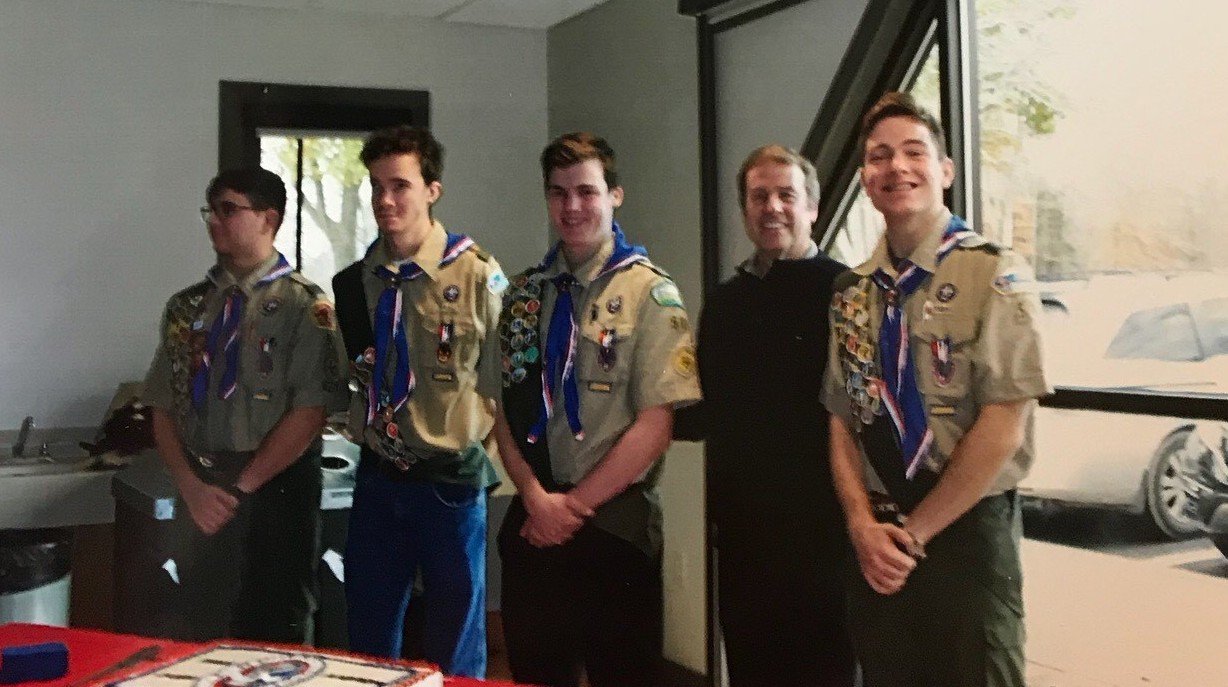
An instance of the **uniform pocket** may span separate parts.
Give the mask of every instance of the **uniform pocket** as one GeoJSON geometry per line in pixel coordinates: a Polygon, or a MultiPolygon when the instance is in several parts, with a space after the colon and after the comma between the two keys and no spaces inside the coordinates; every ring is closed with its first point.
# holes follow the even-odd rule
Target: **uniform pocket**
{"type": "Polygon", "coordinates": [[[442,311],[423,317],[412,347],[411,357],[415,358],[417,369],[429,370],[428,379],[436,383],[453,384],[457,382],[457,371],[474,370],[480,352],[477,332],[473,318],[467,315],[442,311]]]}
{"type": "Polygon", "coordinates": [[[961,399],[966,397],[972,385],[972,365],[973,345],[977,332],[977,320],[969,318],[935,317],[911,327],[911,339],[916,367],[915,372],[920,390],[929,398],[940,398],[961,399]]]}

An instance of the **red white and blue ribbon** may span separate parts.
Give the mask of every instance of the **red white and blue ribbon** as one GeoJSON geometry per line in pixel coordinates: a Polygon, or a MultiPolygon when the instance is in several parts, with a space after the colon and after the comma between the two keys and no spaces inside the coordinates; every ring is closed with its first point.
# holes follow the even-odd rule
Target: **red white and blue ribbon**
{"type": "MultiPolygon", "coordinates": [[[[231,398],[237,389],[240,343],[240,329],[247,297],[237,285],[232,287],[223,307],[214,320],[211,326],[201,364],[193,379],[191,395],[193,407],[198,410],[202,408],[208,391],[212,361],[218,358],[220,352],[225,359],[225,366],[218,388],[218,399],[225,400],[231,398]]],[[[278,252],[278,259],[272,269],[255,283],[253,290],[266,286],[292,273],[293,269],[283,255],[278,252]]]]}
{"type": "MultiPolygon", "coordinates": [[[[578,282],[572,274],[564,272],[551,279],[558,292],[547,334],[542,363],[542,409],[538,420],[527,435],[528,443],[536,443],[546,431],[548,423],[553,414],[554,402],[557,385],[563,384],[564,406],[570,430],[576,440],[583,440],[584,433],[580,417],[579,391],[573,368],[577,349],[577,329],[575,320],[573,288],[578,282]]],[[[647,259],[647,250],[642,246],[629,244],[616,221],[613,225],[614,248],[611,255],[594,277],[592,281],[647,259]]],[[[539,272],[550,268],[556,260],[561,244],[556,244],[547,254],[538,267],[539,272]]]]}
{"type": "MultiPolygon", "coordinates": [[[[880,330],[879,351],[882,368],[883,385],[880,391],[884,406],[895,428],[903,455],[906,477],[913,478],[929,451],[934,437],[928,425],[924,400],[918,388],[908,342],[909,328],[904,306],[905,298],[911,294],[931,275],[929,271],[905,259],[898,267],[898,276],[894,278],[880,267],[872,275],[873,282],[884,292],[886,305],[880,330]]],[[[953,216],[944,231],[943,238],[936,252],[936,262],[940,263],[964,239],[974,234],[960,217],[953,216]]]]}
{"type": "MultiPolygon", "coordinates": [[[[387,266],[378,266],[373,273],[387,284],[378,298],[374,317],[375,353],[372,380],[368,387],[366,425],[373,424],[377,413],[385,404],[381,403],[380,394],[385,385],[387,362],[391,346],[396,356],[391,388],[387,405],[396,413],[407,403],[417,385],[411,362],[408,338],[404,324],[404,297],[401,284],[414,280],[426,272],[414,262],[408,261],[401,264],[395,272],[387,266]]],[[[445,267],[474,245],[474,241],[468,236],[448,233],[439,267],[445,267]]],[[[379,240],[368,249],[369,254],[379,240]]]]}

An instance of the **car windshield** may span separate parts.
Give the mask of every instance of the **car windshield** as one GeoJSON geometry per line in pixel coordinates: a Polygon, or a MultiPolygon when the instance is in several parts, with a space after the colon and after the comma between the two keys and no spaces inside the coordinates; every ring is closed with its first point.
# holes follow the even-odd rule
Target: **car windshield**
{"type": "Polygon", "coordinates": [[[1137,311],[1126,319],[1108,346],[1104,357],[1174,361],[1202,361],[1214,356],[1228,354],[1228,298],[1217,298],[1198,302],[1179,303],[1137,311]]]}

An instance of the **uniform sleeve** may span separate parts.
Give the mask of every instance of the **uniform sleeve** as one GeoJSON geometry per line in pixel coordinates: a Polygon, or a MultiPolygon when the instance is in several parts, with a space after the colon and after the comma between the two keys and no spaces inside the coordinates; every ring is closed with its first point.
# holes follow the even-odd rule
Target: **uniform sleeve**
{"type": "Polygon", "coordinates": [[[290,356],[287,377],[290,407],[324,406],[329,413],[347,410],[348,392],[345,376],[348,366],[333,304],[325,298],[320,297],[302,309],[296,330],[294,346],[290,356]]]}
{"type": "Polygon", "coordinates": [[[694,340],[687,314],[674,283],[666,278],[660,278],[647,293],[638,313],[637,340],[631,367],[631,397],[636,411],[667,404],[676,408],[685,406],[700,400],[701,396],[698,380],[694,340]]]}
{"type": "Polygon", "coordinates": [[[502,304],[502,297],[509,283],[498,262],[492,257],[484,263],[487,267],[478,292],[480,296],[476,303],[475,317],[482,321],[484,334],[481,342],[477,371],[476,391],[482,396],[492,399],[498,399],[502,393],[502,352],[498,329],[498,325],[502,304]]]}
{"type": "Polygon", "coordinates": [[[159,343],[150,366],[147,372],[143,388],[142,401],[147,405],[164,409],[172,408],[174,402],[171,377],[172,372],[171,363],[167,346],[168,322],[168,315],[165,310],[160,322],[159,335],[159,343]]]}
{"type": "Polygon", "coordinates": [[[851,407],[847,391],[844,371],[841,361],[841,352],[845,346],[844,338],[837,324],[833,308],[829,305],[828,312],[829,340],[827,361],[825,366],[824,379],[820,396],[821,404],[832,414],[844,418],[846,421],[850,419],[851,407]]]}
{"type": "Polygon", "coordinates": [[[1006,251],[1000,256],[983,312],[981,333],[976,352],[974,382],[979,403],[999,403],[1040,397],[1052,392],[1043,370],[1042,344],[1039,328],[1040,303],[1032,270],[1022,257],[1011,251],[1006,251]]]}

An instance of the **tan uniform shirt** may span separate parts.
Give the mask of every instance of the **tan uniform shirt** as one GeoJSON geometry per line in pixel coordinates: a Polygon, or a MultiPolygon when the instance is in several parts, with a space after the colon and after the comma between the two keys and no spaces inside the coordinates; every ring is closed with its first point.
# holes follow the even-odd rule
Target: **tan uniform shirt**
{"type": "MultiPolygon", "coordinates": [[[[585,439],[576,441],[568,423],[561,386],[555,394],[555,406],[546,430],[553,476],[561,484],[575,484],[592,470],[634,421],[639,410],[661,405],[686,406],[700,399],[691,327],[675,283],[651,265],[642,262],[593,280],[613,251],[612,238],[588,261],[572,271],[578,283],[572,287],[574,313],[578,330],[575,369],[580,398],[580,417],[585,439]],[[604,367],[599,357],[603,332],[614,331],[613,361],[604,367]]],[[[543,289],[542,316],[542,342],[546,340],[557,294],[554,288],[543,289]]],[[[547,280],[569,269],[561,252],[552,266],[540,275],[547,280]]]]}
{"type": "MultiPolygon", "coordinates": [[[[438,220],[412,259],[425,273],[400,285],[404,304],[402,313],[416,385],[407,403],[394,415],[399,437],[414,450],[456,452],[478,448],[494,426],[491,401],[501,394],[500,344],[497,329],[502,293],[508,283],[496,260],[470,248],[446,266],[439,267],[446,244],[446,231],[438,220]],[[449,354],[440,355],[440,326],[452,324],[449,354]]],[[[364,260],[362,278],[369,316],[373,322],[380,295],[388,285],[373,272],[381,264],[397,270],[381,238],[364,260]]],[[[358,392],[350,402],[350,435],[367,437],[367,444],[378,451],[380,441],[366,434],[377,430],[366,427],[366,396],[358,392]]],[[[391,376],[396,367],[390,354],[385,388],[391,388],[391,376]]]]}
{"type": "Polygon", "coordinates": [[[344,374],[347,364],[332,305],[320,288],[296,272],[266,284],[257,283],[277,265],[277,254],[247,277],[237,280],[218,265],[211,269],[207,279],[171,297],[162,320],[161,341],[145,380],[144,403],[167,410],[177,422],[187,449],[197,452],[256,450],[266,435],[291,408],[321,406],[331,411],[344,409],[347,396],[344,374]],[[218,390],[227,360],[220,347],[213,357],[208,390],[200,410],[192,408],[190,397],[192,383],[212,323],[224,306],[232,286],[242,291],[246,299],[239,330],[237,389],[229,399],[219,399],[218,390]]]}
{"type": "MultiPolygon", "coordinates": [[[[1031,268],[1022,257],[1008,249],[994,246],[978,235],[966,238],[937,266],[936,255],[946,223],[935,228],[907,258],[932,274],[904,301],[914,372],[935,439],[923,467],[940,474],[958,442],[975,422],[983,405],[1038,398],[1053,391],[1043,373],[1038,321],[1040,305],[1031,268]],[[949,359],[943,359],[943,343],[949,344],[949,359]]],[[[852,368],[858,355],[872,366],[871,376],[882,377],[877,345],[884,306],[882,294],[870,277],[878,267],[896,277],[884,236],[867,262],[836,279],[831,316],[832,337],[822,402],[834,414],[844,417],[854,432],[885,411],[864,393],[866,384],[852,368]]],[[[1015,487],[1033,463],[1033,402],[1027,416],[1023,444],[998,475],[986,495],[997,494],[1015,487]]],[[[882,488],[868,462],[863,462],[869,487],[882,488]]]]}

